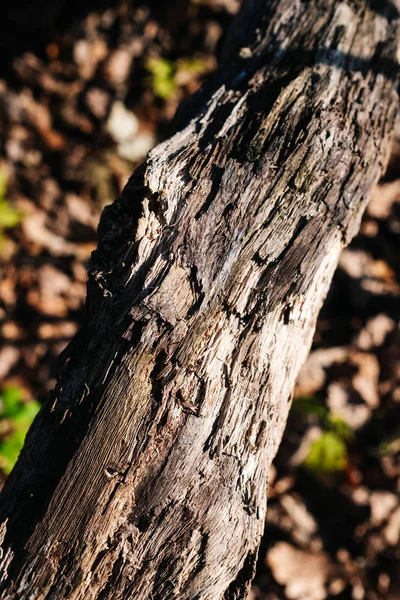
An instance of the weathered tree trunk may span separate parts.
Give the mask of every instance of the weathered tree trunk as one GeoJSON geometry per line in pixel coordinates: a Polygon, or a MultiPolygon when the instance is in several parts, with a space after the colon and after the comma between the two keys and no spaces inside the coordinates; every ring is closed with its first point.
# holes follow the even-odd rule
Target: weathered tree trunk
{"type": "Polygon", "coordinates": [[[150,153],[113,206],[104,210],[99,229],[99,245],[90,264],[86,324],[64,354],[57,387],[31,428],[24,450],[1,496],[1,599],[36,600],[167,600],[229,600],[245,598],[251,580],[265,518],[267,473],[283,432],[296,375],[308,352],[318,312],[328,287],[341,249],[357,231],[368,197],[386,162],[397,106],[398,12],[394,6],[362,1],[249,0],[236,20],[226,45],[222,65],[207,86],[178,115],[173,136],[150,153]]]}

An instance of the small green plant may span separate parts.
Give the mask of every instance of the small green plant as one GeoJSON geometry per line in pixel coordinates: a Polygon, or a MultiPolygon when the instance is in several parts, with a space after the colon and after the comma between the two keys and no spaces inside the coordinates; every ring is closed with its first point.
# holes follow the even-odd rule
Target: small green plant
{"type": "Polygon", "coordinates": [[[12,228],[16,226],[20,223],[21,219],[21,213],[12,207],[6,197],[7,185],[7,176],[4,170],[0,168],[0,251],[4,240],[4,233],[6,229],[12,228]]]}
{"type": "Polygon", "coordinates": [[[16,461],[24,443],[26,434],[33,420],[40,408],[40,404],[34,400],[27,402],[23,402],[22,397],[22,389],[16,386],[7,386],[0,394],[0,466],[6,475],[10,473],[16,461]]]}
{"type": "Polygon", "coordinates": [[[353,431],[345,421],[340,417],[330,412],[320,397],[315,396],[313,397],[304,397],[296,398],[293,404],[294,411],[313,415],[317,418],[322,430],[320,437],[313,442],[306,456],[303,461],[303,466],[308,470],[315,474],[322,474],[339,472],[345,469],[348,463],[348,450],[347,443],[353,438],[353,431]]]}
{"type": "Polygon", "coordinates": [[[350,426],[339,416],[329,412],[327,416],[327,424],[337,436],[341,438],[347,442],[352,440],[354,436],[354,433],[350,426]]]}
{"type": "Polygon", "coordinates": [[[179,87],[186,78],[185,76],[189,75],[189,79],[194,76],[204,74],[207,70],[207,65],[205,61],[200,59],[184,59],[180,60],[175,63],[167,59],[160,57],[152,57],[147,59],[145,67],[151,73],[151,86],[154,93],[157,97],[165,100],[170,98],[175,94],[179,87]]]}
{"type": "Polygon", "coordinates": [[[164,58],[158,57],[151,57],[146,62],[146,69],[150,72],[152,88],[155,95],[162,99],[167,99],[175,93],[177,86],[175,79],[176,67],[172,62],[164,58]]]}
{"type": "Polygon", "coordinates": [[[320,438],[313,442],[309,451],[303,462],[304,467],[315,473],[330,473],[344,470],[347,464],[347,460],[348,456],[346,442],[338,435],[332,431],[324,431],[320,438]]]}
{"type": "Polygon", "coordinates": [[[394,456],[400,453],[400,429],[397,429],[391,436],[383,440],[379,445],[378,451],[381,456],[394,456]]]}
{"type": "Polygon", "coordinates": [[[183,59],[178,62],[177,71],[180,72],[185,72],[193,74],[198,75],[204,74],[207,70],[207,62],[201,59],[194,58],[192,59],[183,59]]]}
{"type": "Polygon", "coordinates": [[[293,405],[293,411],[308,415],[312,414],[322,420],[326,419],[329,413],[328,409],[321,399],[317,396],[302,396],[294,398],[293,405]]]}

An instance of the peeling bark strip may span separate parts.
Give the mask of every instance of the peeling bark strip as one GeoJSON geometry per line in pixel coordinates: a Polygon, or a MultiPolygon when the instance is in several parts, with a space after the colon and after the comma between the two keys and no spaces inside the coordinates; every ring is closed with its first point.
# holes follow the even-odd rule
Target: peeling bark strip
{"type": "Polygon", "coordinates": [[[206,86],[177,116],[174,136],[153,150],[115,203],[104,211],[99,228],[99,245],[90,264],[86,324],[64,354],[56,388],[30,430],[25,448],[1,496],[1,598],[5,600],[166,600],[237,600],[247,597],[265,517],[267,471],[282,436],[295,377],[308,352],[318,312],[329,285],[341,249],[356,232],[369,195],[387,160],[390,138],[398,105],[397,86],[398,12],[393,3],[351,1],[249,0],[232,27],[220,69],[206,86]]]}

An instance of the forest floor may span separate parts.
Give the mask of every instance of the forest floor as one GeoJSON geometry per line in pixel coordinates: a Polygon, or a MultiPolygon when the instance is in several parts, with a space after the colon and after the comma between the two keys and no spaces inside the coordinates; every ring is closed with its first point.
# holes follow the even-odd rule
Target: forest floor
{"type": "MultiPolygon", "coordinates": [[[[109,3],[107,9],[89,10],[89,1],[75,23],[73,10],[66,26],[61,3],[60,14],[49,15],[52,27],[44,31],[16,12],[16,34],[9,31],[0,62],[0,259],[1,271],[0,294],[0,475],[3,481],[11,468],[30,420],[52,386],[56,357],[77,330],[84,316],[87,261],[96,244],[96,229],[101,209],[115,198],[147,151],[167,134],[167,126],[181,100],[194,92],[214,69],[224,31],[239,5],[235,0],[177,0],[167,3],[109,3]]],[[[294,402],[283,441],[270,475],[267,520],[251,600],[348,598],[354,600],[400,599],[400,135],[384,180],[377,187],[358,235],[343,253],[328,297],[318,321],[312,352],[298,379],[294,402]]]]}

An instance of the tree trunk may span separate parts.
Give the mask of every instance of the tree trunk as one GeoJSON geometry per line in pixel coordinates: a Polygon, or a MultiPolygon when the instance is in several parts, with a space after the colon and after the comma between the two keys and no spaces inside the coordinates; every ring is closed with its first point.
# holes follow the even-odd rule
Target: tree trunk
{"type": "Polygon", "coordinates": [[[3,491],[0,515],[2,599],[35,600],[234,600],[245,598],[252,578],[265,519],[267,472],[283,433],[296,375],[309,350],[317,316],[342,248],[354,236],[372,189],[386,163],[398,104],[397,87],[398,13],[393,4],[352,1],[248,0],[228,35],[221,66],[208,84],[177,114],[173,136],[150,153],[146,162],[135,172],[118,200],[101,215],[98,248],[90,261],[86,323],[62,356],[57,385],[29,432],[23,452],[3,491]]]}

